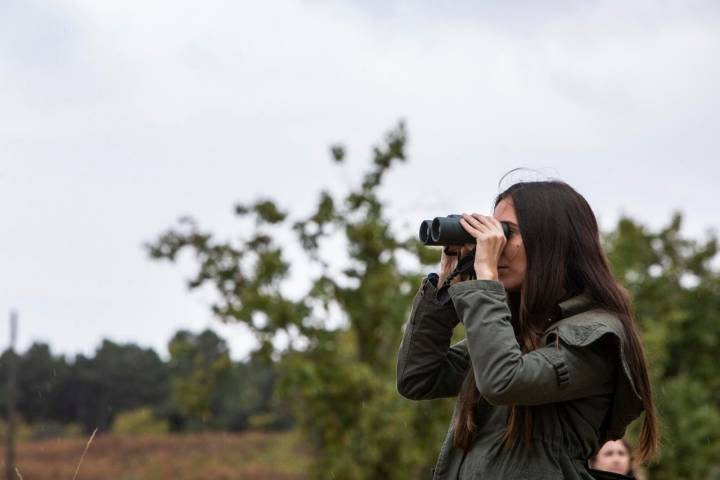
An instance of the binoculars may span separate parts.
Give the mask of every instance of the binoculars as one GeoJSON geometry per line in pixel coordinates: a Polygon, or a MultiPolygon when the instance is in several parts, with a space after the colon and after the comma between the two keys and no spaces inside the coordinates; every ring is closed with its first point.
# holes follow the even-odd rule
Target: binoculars
{"type": "MultiPolygon", "coordinates": [[[[469,244],[476,242],[475,238],[470,235],[463,227],[460,222],[461,215],[454,214],[444,217],[436,217],[431,220],[425,220],[420,224],[419,237],[421,242],[427,246],[452,246],[469,244]]],[[[508,222],[501,222],[502,227],[506,238],[510,238],[511,232],[508,222]]]]}

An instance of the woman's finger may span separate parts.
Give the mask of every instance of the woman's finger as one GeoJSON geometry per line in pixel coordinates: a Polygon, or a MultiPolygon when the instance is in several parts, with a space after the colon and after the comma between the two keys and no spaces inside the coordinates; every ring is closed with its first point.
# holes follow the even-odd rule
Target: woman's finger
{"type": "Polygon", "coordinates": [[[479,232],[484,232],[486,231],[488,227],[482,223],[475,217],[471,215],[463,214],[463,217],[467,223],[473,227],[473,228],[479,232]]]}
{"type": "Polygon", "coordinates": [[[493,217],[477,214],[472,215],[485,227],[491,231],[502,231],[502,226],[499,221],[493,217]]]}
{"type": "Polygon", "coordinates": [[[488,223],[489,216],[488,218],[488,216],[476,213],[475,213],[471,215],[473,216],[472,217],[476,219],[480,222],[484,224],[488,223]]]}
{"type": "Polygon", "coordinates": [[[502,230],[502,223],[496,218],[492,216],[489,216],[488,218],[498,229],[502,230]]]}
{"type": "Polygon", "coordinates": [[[459,221],[461,225],[471,236],[476,237],[479,233],[464,217],[459,219],[459,221]]]}
{"type": "Polygon", "coordinates": [[[475,213],[471,216],[475,219],[482,225],[486,227],[491,227],[492,225],[489,221],[488,223],[488,218],[487,216],[476,213],[475,213]]]}
{"type": "Polygon", "coordinates": [[[487,231],[487,227],[477,220],[477,219],[470,215],[464,213],[463,217],[465,220],[467,224],[468,224],[480,233],[487,231]]]}

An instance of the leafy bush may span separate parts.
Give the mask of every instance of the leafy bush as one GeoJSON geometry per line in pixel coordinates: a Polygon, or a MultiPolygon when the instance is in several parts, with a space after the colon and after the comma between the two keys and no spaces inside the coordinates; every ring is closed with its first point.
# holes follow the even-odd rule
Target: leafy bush
{"type": "Polygon", "coordinates": [[[155,434],[160,434],[165,433],[169,430],[167,421],[156,418],[150,408],[141,408],[124,412],[117,415],[114,421],[112,429],[113,433],[134,435],[155,434]]]}

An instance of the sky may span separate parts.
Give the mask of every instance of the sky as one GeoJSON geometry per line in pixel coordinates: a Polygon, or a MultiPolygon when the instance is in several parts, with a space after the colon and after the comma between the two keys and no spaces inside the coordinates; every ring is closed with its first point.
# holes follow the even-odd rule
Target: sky
{"type": "MultiPolygon", "coordinates": [[[[488,212],[502,174],[520,166],[568,182],[588,199],[603,229],[610,229],[621,215],[628,215],[655,229],[667,224],[674,211],[684,213],[683,234],[699,239],[718,229],[720,162],[720,3],[713,1],[532,1],[478,2],[276,0],[272,2],[88,0],[65,1],[3,0],[0,10],[0,321],[15,308],[20,318],[19,350],[38,340],[49,343],[56,354],[91,354],[103,338],[149,346],[166,356],[166,344],[176,330],[214,328],[228,341],[234,358],[244,358],[256,343],[241,325],[222,325],[210,315],[211,291],[188,292],[185,281],[194,272],[191,257],[175,265],[150,261],[143,247],[188,214],[223,239],[247,232],[233,214],[233,204],[272,197],[298,217],[310,212],[322,187],[340,193],[359,183],[371,157],[371,149],[402,118],[407,124],[409,161],[390,172],[382,191],[397,231],[413,231],[421,219],[462,211],[488,212]],[[340,142],[348,149],[348,165],[332,167],[328,146],[340,142]]],[[[288,288],[301,293],[303,273],[300,269],[288,288]]],[[[6,321],[0,322],[0,346],[10,340],[6,321]]]]}

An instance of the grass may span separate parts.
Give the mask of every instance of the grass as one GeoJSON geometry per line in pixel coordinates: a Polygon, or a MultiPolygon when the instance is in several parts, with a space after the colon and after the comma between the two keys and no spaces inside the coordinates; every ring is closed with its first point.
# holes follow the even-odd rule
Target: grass
{"type": "MultiPolygon", "coordinates": [[[[116,479],[121,480],[198,480],[207,479],[300,480],[306,478],[305,473],[309,465],[310,455],[297,432],[270,433],[266,432],[248,432],[239,434],[223,433],[174,434],[136,436],[108,434],[96,435],[84,456],[76,480],[116,479]]],[[[80,458],[89,442],[84,436],[18,443],[17,451],[17,468],[24,480],[72,480],[80,458]]]]}

